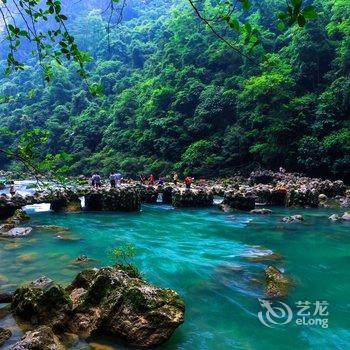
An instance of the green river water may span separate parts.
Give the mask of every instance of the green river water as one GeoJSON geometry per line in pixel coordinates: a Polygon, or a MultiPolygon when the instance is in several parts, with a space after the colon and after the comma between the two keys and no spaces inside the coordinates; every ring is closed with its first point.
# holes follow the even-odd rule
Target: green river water
{"type": "MultiPolygon", "coordinates": [[[[213,350],[240,349],[350,349],[350,223],[332,223],[326,218],[332,213],[341,211],[325,209],[290,210],[283,208],[273,208],[273,214],[264,216],[241,213],[226,214],[214,207],[209,209],[174,209],[170,206],[154,205],[143,205],[141,213],[98,213],[56,214],[49,212],[31,212],[31,225],[60,225],[70,229],[65,239],[60,239],[55,232],[34,230],[30,236],[19,239],[0,239],[0,291],[12,290],[19,284],[45,275],[66,285],[84,266],[76,266],[73,262],[77,256],[84,254],[96,260],[94,266],[104,266],[111,263],[108,253],[110,249],[125,243],[133,243],[137,249],[137,257],[133,259],[147,280],[159,286],[173,288],[184,298],[186,305],[186,321],[160,349],[213,350]],[[272,263],[293,277],[295,285],[288,298],[284,301],[294,312],[293,319],[287,324],[269,328],[260,322],[257,315],[262,309],[258,299],[264,296],[264,268],[272,262],[251,260],[253,256],[267,254],[269,250],[282,254],[283,260],[272,263]],[[323,328],[319,325],[296,325],[297,301],[328,301],[327,312],[328,328],[323,328]],[[301,214],[306,218],[304,223],[285,224],[280,221],[284,215],[301,214]]],[[[14,336],[3,349],[9,348],[22,335],[11,317],[0,310],[0,326],[13,329],[14,336]]],[[[114,349],[131,349],[131,347],[109,339],[93,340],[107,344],[114,349]]],[[[88,343],[81,341],[70,344],[70,349],[90,349],[88,343]]],[[[315,311],[315,305],[308,310],[315,311]]]]}

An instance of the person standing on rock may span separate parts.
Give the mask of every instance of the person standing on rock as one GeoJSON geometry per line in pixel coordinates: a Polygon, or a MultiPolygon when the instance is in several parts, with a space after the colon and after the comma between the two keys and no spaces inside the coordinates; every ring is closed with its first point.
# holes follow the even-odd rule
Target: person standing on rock
{"type": "Polygon", "coordinates": [[[13,196],[16,194],[16,190],[14,182],[12,180],[9,191],[12,197],[13,196]]]}
{"type": "Polygon", "coordinates": [[[115,188],[116,186],[116,174],[112,173],[111,172],[109,176],[110,184],[111,188],[115,188]]]}
{"type": "Polygon", "coordinates": [[[144,174],[142,174],[144,173],[140,174],[139,178],[140,180],[140,182],[143,186],[145,184],[146,178],[144,174]]]}
{"type": "Polygon", "coordinates": [[[116,173],[115,175],[116,185],[119,186],[120,186],[121,182],[123,178],[121,174],[122,173],[116,173]]]}
{"type": "Polygon", "coordinates": [[[155,179],[153,174],[150,174],[149,179],[148,177],[148,181],[149,185],[153,186],[155,182],[155,179]]]}
{"type": "Polygon", "coordinates": [[[93,173],[91,177],[91,186],[94,187],[95,187],[96,181],[96,173],[93,173]]]}
{"type": "Polygon", "coordinates": [[[174,173],[173,180],[174,185],[177,186],[178,184],[179,177],[177,173],[174,173]]]}
{"type": "Polygon", "coordinates": [[[95,177],[95,188],[100,188],[101,186],[101,177],[98,172],[97,174],[96,172],[95,177]]]}
{"type": "Polygon", "coordinates": [[[164,186],[165,181],[165,177],[164,176],[160,176],[158,182],[158,183],[160,186],[164,186]]]}
{"type": "Polygon", "coordinates": [[[193,183],[193,178],[191,176],[187,176],[185,179],[185,184],[187,190],[188,188],[188,191],[191,187],[192,181],[193,183]]]}

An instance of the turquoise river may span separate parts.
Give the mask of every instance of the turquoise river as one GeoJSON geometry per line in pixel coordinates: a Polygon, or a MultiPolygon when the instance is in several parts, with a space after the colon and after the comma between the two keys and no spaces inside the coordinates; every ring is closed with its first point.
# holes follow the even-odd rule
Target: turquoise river
{"type": "MultiPolygon", "coordinates": [[[[147,280],[159,286],[173,288],[184,298],[186,305],[186,321],[160,349],[169,350],[182,349],[186,350],[277,349],[350,349],[350,223],[333,223],[328,220],[328,215],[342,211],[327,209],[297,209],[273,208],[273,214],[264,216],[241,213],[223,213],[215,207],[208,209],[175,209],[169,206],[157,205],[144,205],[140,213],[96,213],[58,214],[29,210],[32,219],[29,226],[46,225],[59,225],[70,229],[64,236],[58,237],[56,232],[35,229],[25,239],[0,239],[0,291],[13,290],[17,285],[44,275],[66,285],[83,266],[78,266],[73,263],[77,256],[84,254],[96,260],[92,265],[101,266],[111,264],[109,250],[126,242],[137,246],[137,255],[134,261],[147,280]],[[264,268],[272,263],[294,279],[294,286],[285,302],[291,308],[292,318],[287,324],[262,324],[257,316],[260,311],[265,322],[266,310],[261,307],[259,300],[264,294],[264,268]],[[282,216],[301,213],[306,219],[303,223],[285,224],[281,222],[282,216]],[[298,301],[311,303],[306,311],[312,314],[303,318],[297,305],[298,301]],[[272,252],[280,253],[283,259],[278,261],[266,261],[264,257],[272,252]],[[314,304],[327,301],[328,306],[319,308],[314,304]],[[323,326],[317,322],[316,318],[324,320],[323,326]]],[[[21,334],[10,315],[0,309],[0,327],[12,328],[14,336],[3,349],[9,349],[21,334]]],[[[109,339],[90,340],[107,345],[109,349],[131,349],[131,347],[109,339]]],[[[81,340],[70,344],[70,349],[90,349],[89,344],[81,340]]],[[[281,318],[276,317],[275,323],[282,323],[281,318]]]]}

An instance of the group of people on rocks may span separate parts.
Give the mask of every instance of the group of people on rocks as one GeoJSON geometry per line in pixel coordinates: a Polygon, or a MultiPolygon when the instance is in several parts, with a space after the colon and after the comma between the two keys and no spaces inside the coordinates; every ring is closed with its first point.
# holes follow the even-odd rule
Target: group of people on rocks
{"type": "MultiPolygon", "coordinates": [[[[156,182],[155,178],[153,174],[150,174],[147,178],[144,174],[140,174],[139,179],[141,184],[147,184],[152,186],[156,184],[156,182]]],[[[190,189],[193,182],[194,178],[190,176],[187,176],[184,180],[185,185],[187,189],[190,189]]],[[[173,178],[173,182],[175,186],[178,186],[179,182],[179,175],[176,173],[174,173],[173,178]]],[[[163,186],[165,183],[166,179],[165,177],[161,175],[158,180],[157,183],[158,185],[163,186]]]]}
{"type": "MultiPolygon", "coordinates": [[[[146,184],[152,186],[156,184],[160,186],[164,186],[166,179],[163,175],[159,176],[158,180],[156,182],[155,176],[151,173],[148,177],[142,173],[139,176],[139,180],[142,185],[146,184]]],[[[109,176],[110,187],[115,188],[120,185],[123,179],[122,174],[118,172],[114,173],[111,172],[109,176]]],[[[91,177],[91,186],[94,188],[99,188],[102,186],[102,182],[100,174],[98,172],[94,172],[91,177]]],[[[193,182],[194,178],[190,176],[186,176],[184,180],[185,185],[186,189],[190,189],[193,182]]],[[[176,187],[179,183],[179,176],[176,172],[173,175],[173,182],[176,187]]],[[[204,185],[204,177],[200,177],[200,185],[204,185]]]]}
{"type": "MultiPolygon", "coordinates": [[[[109,176],[109,180],[111,188],[115,188],[120,185],[123,178],[121,174],[119,172],[115,173],[113,173],[111,172],[109,176]]],[[[94,188],[99,188],[102,186],[102,182],[100,174],[98,172],[94,172],[91,177],[91,186],[94,188]]]]}

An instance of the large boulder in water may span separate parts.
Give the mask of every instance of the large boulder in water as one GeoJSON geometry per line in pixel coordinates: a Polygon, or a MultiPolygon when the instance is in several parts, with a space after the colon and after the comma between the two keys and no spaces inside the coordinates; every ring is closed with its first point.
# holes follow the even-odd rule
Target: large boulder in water
{"type": "Polygon", "coordinates": [[[57,336],[53,332],[51,328],[47,326],[41,326],[34,330],[26,332],[24,336],[10,349],[13,350],[63,350],[66,348],[60,342],[57,336]]]}
{"type": "Polygon", "coordinates": [[[174,290],[158,288],[138,278],[134,278],[126,268],[120,267],[106,268],[98,270],[88,270],[80,273],[67,289],[74,303],[72,319],[69,323],[70,331],[87,336],[96,333],[102,333],[112,335],[124,340],[133,345],[145,347],[158,345],[166,341],[178,326],[183,323],[185,307],[183,301],[174,290]]]}
{"type": "Polygon", "coordinates": [[[166,341],[178,326],[184,322],[184,314],[185,308],[183,300],[175,291],[156,287],[136,277],[134,270],[124,266],[118,266],[106,268],[86,270],[78,274],[72,283],[65,289],[46,278],[42,278],[21,287],[15,291],[11,307],[13,314],[36,325],[45,325],[50,327],[56,332],[68,331],[86,338],[96,334],[115,336],[133,345],[145,347],[158,345],[166,341]]]}
{"type": "Polygon", "coordinates": [[[53,281],[46,277],[41,277],[41,278],[20,287],[15,291],[11,305],[11,309],[14,315],[18,316],[23,319],[31,322],[34,324],[56,325],[61,324],[71,310],[72,302],[68,293],[63,287],[54,283],[53,281]]]}

